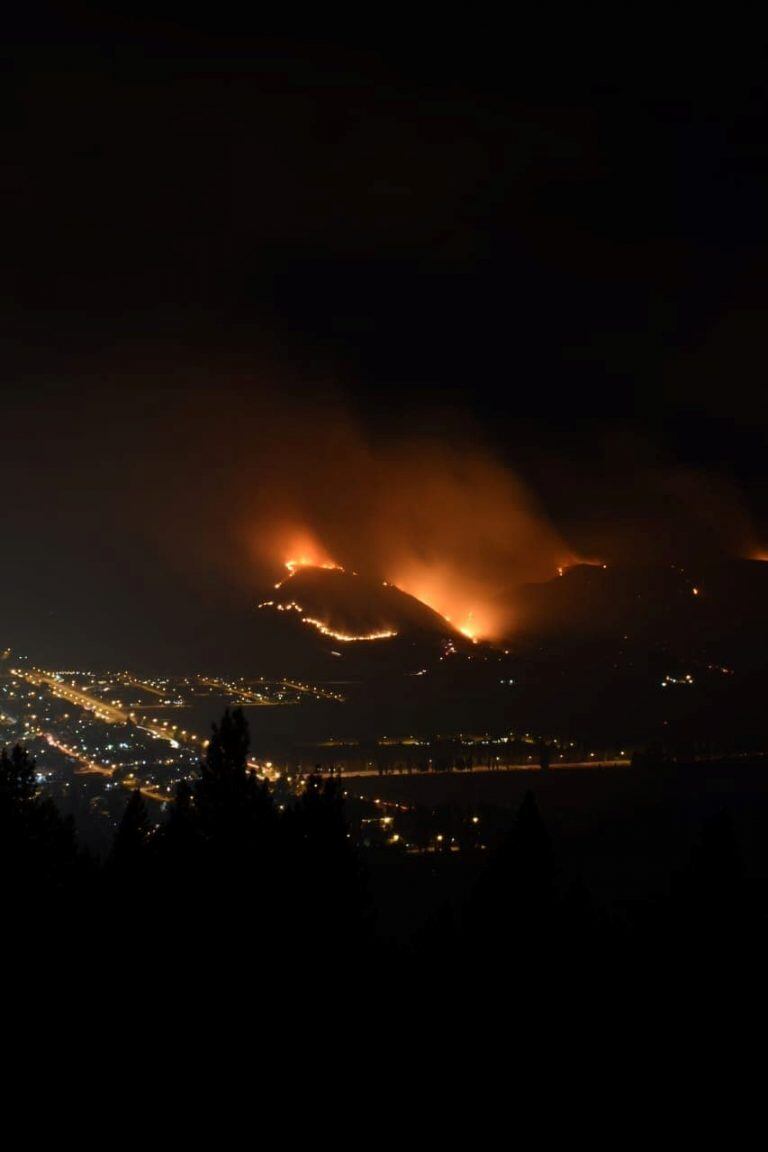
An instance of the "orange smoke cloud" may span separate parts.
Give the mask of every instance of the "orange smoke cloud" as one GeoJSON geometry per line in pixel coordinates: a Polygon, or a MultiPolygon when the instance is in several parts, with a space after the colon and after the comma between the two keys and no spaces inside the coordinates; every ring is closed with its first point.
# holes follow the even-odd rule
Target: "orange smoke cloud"
{"type": "Polygon", "coordinates": [[[259,507],[247,530],[251,548],[276,571],[284,565],[342,566],[391,583],[432,607],[472,639],[498,639],[513,630],[515,589],[525,582],[550,579],[576,559],[514,473],[476,446],[410,442],[383,449],[372,449],[349,426],[341,438],[336,426],[330,453],[325,438],[318,437],[316,453],[293,455],[290,469],[268,484],[261,477],[259,507]]]}
{"type": "MultiPolygon", "coordinates": [[[[287,525],[278,531],[277,539],[273,541],[271,537],[267,546],[271,557],[273,552],[283,557],[283,563],[287,572],[275,586],[279,587],[300,569],[306,567],[316,567],[330,569],[340,568],[319,541],[316,535],[305,529],[293,528],[287,525]]],[[[264,543],[260,543],[260,550],[263,551],[264,543]]]]}
{"type": "Polygon", "coordinates": [[[500,638],[514,628],[514,591],[521,583],[552,578],[558,566],[570,558],[568,550],[521,482],[507,469],[478,450],[453,452],[434,446],[410,458],[412,449],[398,454],[408,483],[386,492],[380,512],[380,532],[385,551],[383,559],[391,581],[437,610],[471,638],[500,638]]]}

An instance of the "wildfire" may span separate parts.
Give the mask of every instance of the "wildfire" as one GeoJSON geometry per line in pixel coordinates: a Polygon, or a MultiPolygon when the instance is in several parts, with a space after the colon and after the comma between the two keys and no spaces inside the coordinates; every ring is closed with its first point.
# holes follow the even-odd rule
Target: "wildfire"
{"type": "Polygon", "coordinates": [[[333,563],[328,563],[314,564],[311,560],[304,558],[292,559],[285,562],[285,566],[288,570],[288,575],[275,584],[275,589],[279,590],[288,581],[299,571],[305,568],[321,568],[331,570],[345,571],[341,566],[333,563]]]}
{"type": "Polygon", "coordinates": [[[487,589],[460,573],[453,566],[412,562],[404,564],[390,574],[390,583],[402,591],[412,596],[438,613],[455,629],[474,643],[503,635],[508,625],[507,613],[489,601],[487,589]]]}
{"type": "MultiPolygon", "coordinates": [[[[303,606],[294,601],[283,603],[272,600],[266,600],[258,604],[258,608],[273,608],[281,612],[297,612],[303,622],[313,627],[323,635],[344,643],[373,641],[392,638],[398,634],[395,630],[382,630],[359,634],[344,633],[333,629],[323,621],[306,615],[303,606]]],[[[319,568],[329,570],[345,571],[340,565],[330,562],[315,564],[309,558],[304,557],[284,562],[290,574],[274,586],[278,589],[303,568],[319,568]]]]}
{"type": "MultiPolygon", "coordinates": [[[[373,557],[382,585],[404,592],[436,612],[455,630],[475,644],[483,640],[498,640],[508,634],[513,623],[509,597],[510,571],[507,565],[499,565],[497,577],[491,579],[487,566],[467,565],[465,555],[457,556],[452,544],[445,556],[415,556],[412,550],[406,555],[394,540],[391,558],[373,557]]],[[[284,531],[274,543],[286,574],[274,585],[278,591],[304,569],[320,569],[342,573],[352,571],[339,563],[314,534],[305,528],[294,528],[284,531]]],[[[293,610],[324,635],[345,643],[389,638],[397,633],[386,628],[358,635],[335,631],[327,621],[306,616],[300,605],[292,603],[274,606],[283,611],[293,610]]],[[[580,558],[562,548],[554,557],[556,572],[563,577],[572,566],[582,563],[598,564],[602,561],[580,558]]]]}
{"type": "Polygon", "coordinates": [[[279,589],[299,571],[304,568],[319,568],[330,570],[344,571],[343,567],[335,562],[315,539],[307,533],[302,533],[297,539],[292,540],[287,550],[289,558],[283,562],[289,574],[276,584],[274,588],[279,589]]]}
{"type": "Polygon", "coordinates": [[[607,568],[607,564],[600,559],[577,557],[573,557],[557,565],[557,574],[560,578],[573,568],[584,566],[607,568]]]}
{"type": "Polygon", "coordinates": [[[457,628],[460,632],[474,643],[478,643],[478,637],[475,632],[474,617],[474,612],[470,610],[464,623],[457,628]]]}
{"type": "Polygon", "coordinates": [[[321,634],[345,643],[365,641],[372,641],[396,637],[398,632],[391,630],[384,630],[358,635],[339,632],[332,629],[322,622],[311,617],[303,616],[303,622],[316,628],[321,634]]]}
{"type": "Polygon", "coordinates": [[[294,575],[298,569],[308,567],[316,567],[328,570],[333,570],[344,571],[343,566],[330,562],[316,563],[312,560],[306,557],[302,557],[297,559],[290,559],[285,562],[285,566],[289,572],[289,577],[284,578],[287,579],[294,575]]]}
{"type": "MultiPolygon", "coordinates": [[[[500,616],[488,608],[481,608],[474,598],[479,590],[461,581],[457,574],[422,568],[417,571],[401,569],[395,574],[398,578],[382,581],[382,586],[395,588],[413,596],[442,616],[448,624],[474,643],[499,633],[501,624],[500,616]]],[[[304,569],[310,568],[346,572],[345,568],[331,559],[322,547],[312,542],[283,562],[288,574],[275,584],[277,591],[304,569]]],[[[258,607],[273,607],[280,611],[296,611],[302,618],[303,622],[311,625],[324,635],[344,643],[388,639],[397,635],[396,631],[384,629],[361,634],[350,634],[334,630],[326,622],[304,615],[304,609],[294,601],[284,604],[266,600],[258,607]]]]}

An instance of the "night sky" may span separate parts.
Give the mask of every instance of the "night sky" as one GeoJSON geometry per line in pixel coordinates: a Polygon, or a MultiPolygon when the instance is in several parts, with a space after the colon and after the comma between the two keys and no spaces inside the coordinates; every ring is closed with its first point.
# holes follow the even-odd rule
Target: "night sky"
{"type": "Polygon", "coordinates": [[[241,536],[285,475],[291,501],[326,502],[326,524],[354,554],[353,523],[337,493],[351,482],[338,460],[359,453],[361,471],[406,468],[423,442],[447,455],[482,454],[521,479],[537,509],[576,552],[643,556],[768,546],[768,420],[764,408],[768,161],[765,44],[747,28],[558,24],[505,26],[481,15],[440,22],[380,14],[379,29],[302,22],[300,34],[232,16],[203,17],[166,7],[150,21],[121,5],[43,7],[4,33],[2,315],[3,420],[0,624],[13,647],[59,661],[195,652],[194,626],[211,627],[219,612],[241,613],[263,573],[241,536]]]}

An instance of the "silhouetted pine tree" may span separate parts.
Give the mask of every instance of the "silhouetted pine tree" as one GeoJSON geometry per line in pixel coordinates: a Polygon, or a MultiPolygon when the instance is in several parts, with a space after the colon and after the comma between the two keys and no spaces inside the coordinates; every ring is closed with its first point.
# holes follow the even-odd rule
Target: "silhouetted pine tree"
{"type": "Polygon", "coordinates": [[[303,932],[308,936],[321,935],[325,949],[347,946],[351,940],[360,941],[365,925],[367,907],[366,888],[361,864],[350,837],[345,815],[343,798],[338,781],[310,775],[304,791],[286,817],[288,836],[286,847],[288,855],[286,867],[292,878],[293,902],[301,918],[303,932]]]}
{"type": "Polygon", "coordinates": [[[203,843],[196,812],[192,789],[186,780],[178,782],[174,801],[170,806],[166,820],[153,840],[156,895],[163,905],[163,918],[169,932],[177,934],[194,935],[199,928],[201,892],[206,882],[202,854],[203,843]]]}
{"type": "Polygon", "coordinates": [[[269,788],[248,765],[249,731],[243,712],[240,708],[225,712],[220,723],[212,725],[212,735],[202,763],[200,778],[194,783],[191,805],[185,810],[187,796],[182,790],[182,809],[177,815],[177,833],[188,816],[197,841],[191,845],[196,899],[190,929],[213,951],[222,955],[240,950],[255,951],[268,938],[272,946],[276,910],[281,907],[281,875],[275,865],[277,821],[269,788]]]}
{"type": "Polygon", "coordinates": [[[16,743],[9,754],[5,746],[0,754],[0,801],[6,801],[17,806],[33,799],[36,795],[35,774],[35,763],[29,756],[26,748],[16,743]]]}
{"type": "Polygon", "coordinates": [[[151,829],[151,825],[146,805],[140,789],[136,788],[131,794],[116,832],[110,859],[111,866],[120,872],[127,875],[143,867],[151,829]]]}
{"type": "Polygon", "coordinates": [[[554,897],[555,866],[550,839],[543,822],[533,793],[529,791],[525,795],[517,815],[514,833],[510,845],[509,859],[510,875],[513,881],[515,896],[522,906],[527,906],[530,916],[535,920],[539,920],[543,910],[551,907],[554,897]]]}
{"type": "Polygon", "coordinates": [[[190,955],[190,948],[199,950],[201,935],[205,934],[205,892],[208,878],[203,868],[202,839],[198,824],[192,789],[183,779],[177,785],[175,797],[165,822],[153,839],[154,897],[158,907],[158,923],[166,948],[173,950],[175,956],[183,961],[190,955]]]}
{"type": "Polygon", "coordinates": [[[17,744],[10,752],[4,748],[0,753],[0,869],[4,878],[4,914],[6,924],[23,925],[29,944],[54,932],[72,911],[81,891],[85,890],[89,877],[86,861],[78,850],[71,818],[63,819],[50,798],[40,797],[35,778],[35,764],[25,748],[17,744]]]}
{"type": "Polygon", "coordinates": [[[466,947],[477,955],[495,963],[513,964],[524,970],[544,962],[552,950],[558,929],[559,902],[555,882],[555,864],[550,841],[533,794],[527,792],[519,808],[514,824],[492,856],[479,879],[467,910],[465,927],[466,947]]]}
{"type": "Polygon", "coordinates": [[[198,832],[193,804],[193,793],[188,781],[182,780],[177,785],[174,800],[159,838],[159,845],[161,853],[169,858],[176,858],[177,863],[182,863],[192,850],[198,839],[198,832]]]}
{"type": "MultiPolygon", "coordinates": [[[[131,793],[116,831],[111,850],[101,875],[104,928],[110,930],[113,956],[105,962],[112,965],[130,963],[144,967],[156,964],[155,941],[158,905],[152,830],[146,803],[138,787],[131,793]]],[[[106,932],[101,946],[106,946],[110,939],[106,932]]]]}
{"type": "Polygon", "coordinates": [[[248,767],[249,731],[242,709],[238,708],[233,711],[226,710],[220,724],[212,726],[212,734],[201,767],[201,775],[194,788],[194,796],[196,815],[201,834],[217,855],[235,856],[264,847],[274,822],[274,811],[268,785],[259,780],[255,772],[248,767]]]}

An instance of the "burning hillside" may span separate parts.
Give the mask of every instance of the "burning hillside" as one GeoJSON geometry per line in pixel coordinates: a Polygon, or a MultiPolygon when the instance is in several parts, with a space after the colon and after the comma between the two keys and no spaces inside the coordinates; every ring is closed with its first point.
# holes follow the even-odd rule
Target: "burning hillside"
{"type": "Polygon", "coordinates": [[[295,558],[285,562],[288,574],[276,583],[273,596],[259,604],[260,608],[295,614],[296,618],[330,639],[341,644],[364,643],[403,637],[444,637],[458,639],[457,631],[449,621],[421,601],[386,581],[371,580],[332,563],[313,564],[307,559],[295,558]]]}
{"type": "Polygon", "coordinates": [[[241,528],[253,562],[260,570],[286,566],[281,583],[303,568],[314,567],[363,575],[380,588],[392,586],[426,604],[443,618],[444,625],[476,640],[502,640],[515,629],[515,603],[510,591],[523,584],[551,579],[559,567],[572,563],[575,557],[522,481],[491,454],[468,441],[458,445],[421,440],[388,446],[366,444],[355,428],[341,424],[322,437],[316,429],[311,453],[288,451],[275,461],[260,455],[258,475],[241,528]]]}

